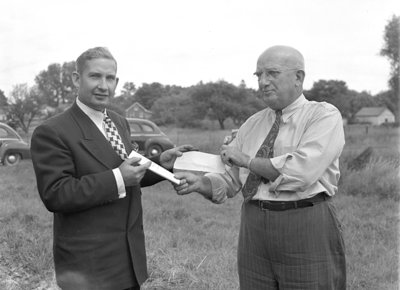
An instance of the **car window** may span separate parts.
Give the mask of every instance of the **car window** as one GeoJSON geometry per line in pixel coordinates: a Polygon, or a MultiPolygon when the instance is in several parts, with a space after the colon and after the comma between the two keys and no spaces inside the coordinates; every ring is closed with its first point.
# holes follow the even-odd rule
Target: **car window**
{"type": "Polygon", "coordinates": [[[135,133],[142,132],[142,130],[139,124],[131,123],[130,122],[130,127],[131,133],[135,133]]]}
{"type": "Polygon", "coordinates": [[[11,138],[18,139],[18,138],[12,131],[8,130],[5,128],[0,128],[0,138],[11,138]]]}
{"type": "Polygon", "coordinates": [[[143,131],[146,132],[154,132],[154,131],[153,127],[150,126],[146,124],[142,124],[143,131]]]}

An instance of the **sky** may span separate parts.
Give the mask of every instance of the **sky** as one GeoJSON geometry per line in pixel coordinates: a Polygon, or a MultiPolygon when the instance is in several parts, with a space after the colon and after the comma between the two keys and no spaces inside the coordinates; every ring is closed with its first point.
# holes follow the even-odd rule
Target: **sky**
{"type": "Polygon", "coordinates": [[[14,85],[25,83],[34,85],[34,77],[53,63],[62,63],[74,60],[86,49],[97,46],[107,46],[118,62],[119,92],[125,82],[133,82],[137,87],[144,83],[158,82],[164,85],[192,86],[200,82],[212,82],[224,80],[238,86],[243,79],[248,87],[257,88],[257,81],[254,73],[258,56],[267,48],[274,45],[287,45],[297,48],[305,58],[306,74],[304,89],[311,89],[314,83],[320,80],[338,80],[345,81],[349,89],[376,94],[387,89],[390,70],[389,60],[379,55],[384,43],[383,39],[385,27],[394,14],[400,16],[400,0],[274,0],[201,0],[197,1],[183,0],[149,0],[145,1],[127,0],[68,0],[1,0],[0,8],[0,88],[8,97],[14,85]]]}

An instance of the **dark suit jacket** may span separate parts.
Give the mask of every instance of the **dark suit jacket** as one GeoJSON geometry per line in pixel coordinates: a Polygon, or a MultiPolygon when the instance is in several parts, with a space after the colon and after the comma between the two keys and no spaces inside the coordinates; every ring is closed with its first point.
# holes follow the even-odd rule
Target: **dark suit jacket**
{"type": "MultiPolygon", "coordinates": [[[[112,148],[104,136],[86,114],[75,103],[67,111],[45,122],[34,130],[31,142],[31,153],[40,196],[47,209],[54,213],[54,234],[53,249],[57,283],[64,289],[121,289],[133,286],[136,277],[140,284],[146,280],[147,276],[145,245],[143,228],[141,194],[140,186],[127,187],[125,198],[119,199],[116,182],[112,170],[120,165],[122,161],[112,148]]],[[[126,120],[114,112],[108,111],[120,134],[129,155],[132,149],[129,139],[129,126],[126,120]]],[[[142,180],[141,186],[149,186],[164,179],[148,171],[142,180]]],[[[157,158],[152,161],[158,162],[157,158]]]]}

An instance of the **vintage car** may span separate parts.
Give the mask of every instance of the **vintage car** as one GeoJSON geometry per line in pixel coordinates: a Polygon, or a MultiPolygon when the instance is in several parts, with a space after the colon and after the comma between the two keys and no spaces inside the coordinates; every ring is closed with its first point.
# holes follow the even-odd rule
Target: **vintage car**
{"type": "Polygon", "coordinates": [[[138,152],[147,157],[150,157],[161,154],[164,151],[172,148],[175,146],[171,140],[161,130],[156,124],[151,121],[146,119],[134,118],[127,118],[130,126],[131,136],[131,141],[132,143],[136,142],[138,144],[139,148],[138,152]]]}
{"type": "Polygon", "coordinates": [[[4,165],[11,166],[18,164],[22,159],[30,159],[30,148],[28,144],[21,137],[17,132],[5,123],[0,123],[0,164],[4,165]]]}

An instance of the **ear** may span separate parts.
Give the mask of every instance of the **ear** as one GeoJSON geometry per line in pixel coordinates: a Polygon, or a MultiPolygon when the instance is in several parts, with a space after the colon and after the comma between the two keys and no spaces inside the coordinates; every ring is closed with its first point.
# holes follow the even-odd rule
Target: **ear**
{"type": "Polygon", "coordinates": [[[303,84],[305,77],[305,72],[302,70],[298,70],[296,73],[296,84],[297,86],[301,86],[303,84]]]}
{"type": "Polygon", "coordinates": [[[75,70],[72,74],[72,81],[75,87],[78,88],[79,88],[80,80],[80,76],[78,72],[76,71],[75,70]]]}
{"type": "Polygon", "coordinates": [[[116,79],[116,87],[117,87],[119,80],[118,76],[116,79]]]}

